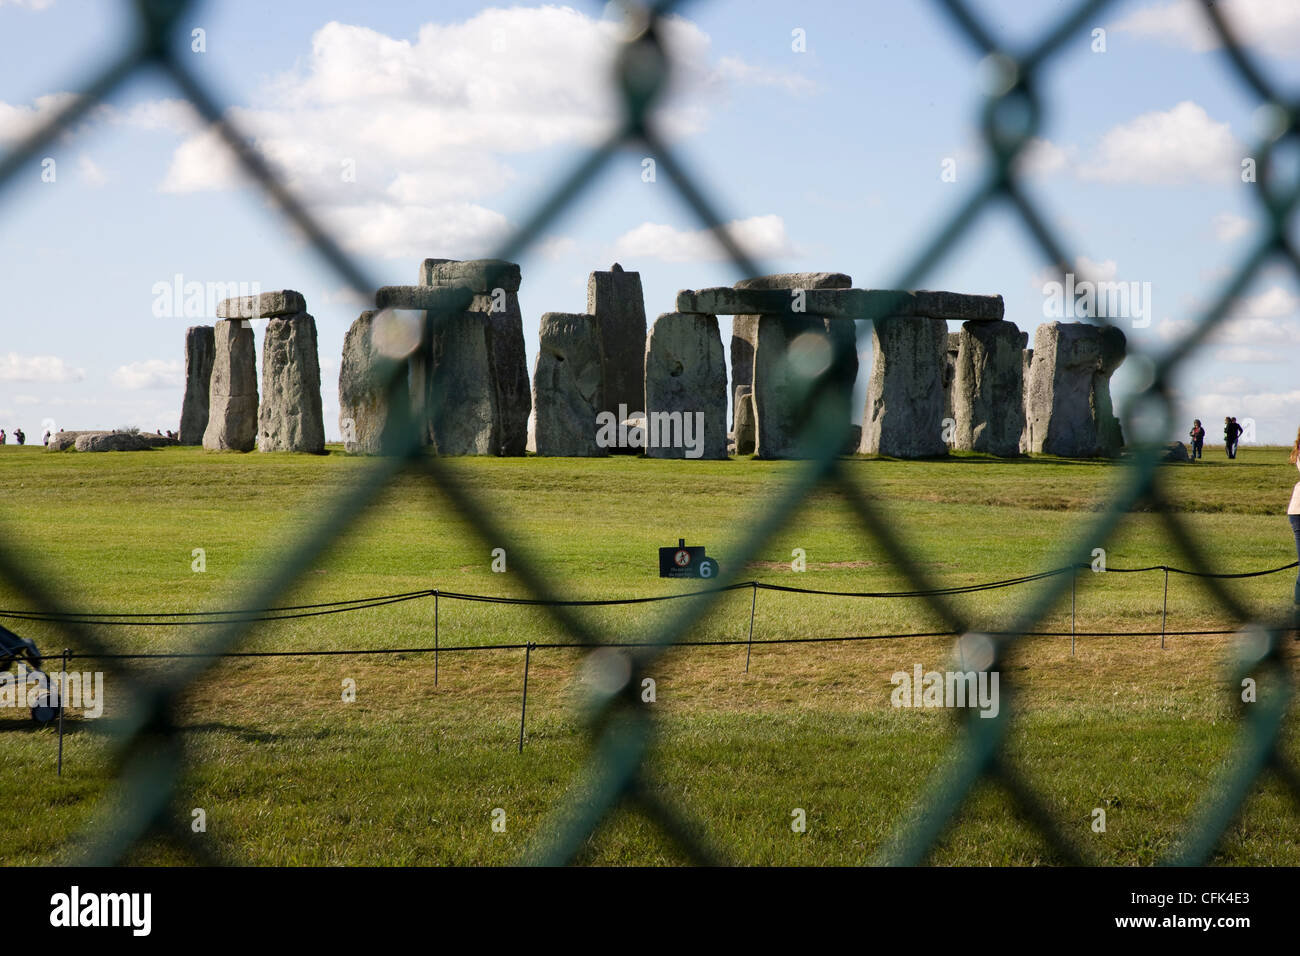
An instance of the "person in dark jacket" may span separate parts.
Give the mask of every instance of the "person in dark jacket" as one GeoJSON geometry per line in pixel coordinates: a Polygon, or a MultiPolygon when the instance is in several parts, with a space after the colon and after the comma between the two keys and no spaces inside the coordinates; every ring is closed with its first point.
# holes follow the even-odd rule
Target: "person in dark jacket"
{"type": "Polygon", "coordinates": [[[1191,454],[1190,456],[1193,461],[1202,457],[1203,446],[1206,432],[1200,420],[1196,419],[1189,433],[1191,440],[1191,454]]]}

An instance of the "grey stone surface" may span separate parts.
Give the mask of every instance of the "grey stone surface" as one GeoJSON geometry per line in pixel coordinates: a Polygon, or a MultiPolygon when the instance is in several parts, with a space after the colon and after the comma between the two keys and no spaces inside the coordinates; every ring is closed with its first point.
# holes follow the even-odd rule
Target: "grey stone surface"
{"type": "MultiPolygon", "coordinates": [[[[803,454],[798,441],[800,406],[806,383],[789,364],[791,342],[806,333],[825,338],[833,347],[844,343],[853,356],[851,369],[846,373],[850,382],[857,372],[856,323],[817,316],[739,315],[733,321],[733,389],[742,383],[735,363],[749,347],[752,351],[752,363],[748,384],[752,385],[755,422],[755,455],[761,458],[795,458],[803,454]],[[741,342],[737,342],[739,328],[741,342]]],[[[848,289],[852,278],[842,273],[819,272],[777,274],[742,280],[735,285],[737,290],[780,290],[784,300],[792,299],[789,290],[848,289]]],[[[843,413],[846,423],[849,416],[848,396],[845,395],[843,413]]]]}
{"type": "MultiPolygon", "coordinates": [[[[474,415],[490,404],[493,416],[487,451],[459,453],[523,456],[527,449],[529,421],[532,403],[519,301],[520,270],[518,265],[500,260],[425,260],[420,269],[419,283],[436,290],[462,284],[477,289],[469,304],[469,312],[478,315],[484,331],[489,377],[484,385],[491,391],[490,403],[486,403],[479,387],[473,387],[466,395],[474,415]]],[[[456,322],[436,327],[450,330],[463,341],[456,322]]],[[[476,447],[483,445],[480,436],[475,436],[471,444],[476,447]]],[[[440,388],[439,381],[429,381],[429,388],[440,388]]],[[[454,401],[459,392],[447,391],[447,395],[454,401]]],[[[440,376],[450,370],[444,364],[440,376]]]]}
{"type": "Polygon", "coordinates": [[[951,394],[955,424],[953,447],[959,450],[980,452],[1003,457],[1016,457],[1019,453],[1024,424],[1023,379],[1024,351],[1021,346],[1022,334],[1013,322],[965,322],[959,334],[959,351],[951,394]]]}
{"type": "Polygon", "coordinates": [[[593,271],[589,276],[587,291],[587,314],[595,316],[600,333],[604,377],[604,399],[607,409],[617,413],[621,403],[630,411],[644,410],[644,355],[647,330],[643,291],[639,273],[626,271],[616,262],[609,271],[593,271]]]}
{"type": "Polygon", "coordinates": [[[960,348],[960,333],[948,333],[942,382],[944,390],[944,419],[954,419],[952,386],[956,375],[957,359],[960,348]]]}
{"type": "Polygon", "coordinates": [[[1191,460],[1186,445],[1180,441],[1176,441],[1167,444],[1163,460],[1167,462],[1187,462],[1191,460]]]}
{"type": "Polygon", "coordinates": [[[203,439],[203,448],[211,450],[251,451],[256,443],[258,424],[258,403],[255,344],[252,327],[239,320],[217,322],[214,335],[214,362],[210,383],[209,418],[203,439]]]}
{"type": "Polygon", "coordinates": [[[220,319],[262,319],[280,316],[290,316],[299,314],[306,311],[305,300],[301,293],[293,290],[267,291],[253,296],[245,296],[226,299],[217,305],[216,316],[220,319]]]}
{"type": "Polygon", "coordinates": [[[858,454],[861,445],[862,425],[854,424],[850,426],[848,439],[843,450],[844,454],[849,455],[858,454]]]}
{"type": "MultiPolygon", "coordinates": [[[[752,395],[754,353],[757,337],[759,315],[735,315],[732,319],[732,334],[730,342],[731,389],[733,394],[741,386],[749,387],[752,395]]],[[[733,405],[732,431],[735,431],[736,424],[735,419],[736,409],[733,405]]]]}
{"type": "Polygon", "coordinates": [[[540,456],[593,457],[608,455],[608,450],[597,445],[597,416],[604,408],[600,335],[596,319],[590,314],[551,313],[542,315],[539,332],[540,341],[533,382],[534,436],[535,452],[540,456]]]}
{"type": "Polygon", "coordinates": [[[312,315],[303,313],[295,316],[272,318],[268,324],[263,343],[262,384],[258,421],[257,449],[263,452],[286,451],[319,454],[324,453],[324,429],[316,326],[312,315]]]}
{"type": "Polygon", "coordinates": [[[195,326],[187,329],[185,351],[186,382],[179,431],[179,443],[185,445],[201,445],[207,425],[209,414],[209,390],[215,352],[215,332],[212,326],[195,326]]]}
{"type": "Polygon", "coordinates": [[[489,317],[480,311],[441,316],[432,319],[432,345],[426,391],[430,442],[440,455],[497,455],[500,448],[495,386],[489,352],[489,317]]]}
{"type": "Polygon", "coordinates": [[[1106,328],[1084,323],[1054,322],[1041,323],[1036,329],[1027,398],[1027,425],[1029,450],[1034,453],[1044,453],[1068,457],[1112,457],[1118,455],[1123,443],[1118,421],[1113,414],[1109,385],[1110,378],[1125,356],[1126,340],[1123,332],[1114,326],[1106,328]]]}
{"type": "Polygon", "coordinates": [[[345,336],[339,375],[339,419],[346,452],[352,454],[380,454],[385,451],[386,431],[390,426],[388,382],[397,365],[376,349],[373,340],[374,311],[365,311],[353,322],[345,336]]]}
{"type": "Polygon", "coordinates": [[[721,337],[716,317],[695,314],[665,313],[656,319],[647,338],[645,356],[645,382],[648,446],[657,442],[660,447],[646,447],[647,458],[686,458],[688,450],[681,442],[667,440],[684,438],[686,425],[686,415],[703,426],[702,442],[698,430],[692,434],[699,443],[700,454],[692,456],[708,459],[727,458],[727,377],[721,337]]]}
{"type": "Polygon", "coordinates": [[[103,435],[111,433],[103,430],[97,431],[79,430],[77,431],[60,431],[52,435],[48,443],[45,447],[45,451],[56,452],[61,452],[73,449],[78,438],[84,435],[103,435]]]}
{"type": "Polygon", "coordinates": [[[1023,347],[1023,341],[1027,341],[1028,334],[1023,332],[1022,349],[1022,417],[1024,423],[1020,443],[1020,454],[1030,454],[1029,427],[1029,411],[1028,404],[1030,385],[1030,378],[1033,356],[1033,349],[1023,347]]]}
{"type": "Polygon", "coordinates": [[[753,455],[755,446],[755,423],[752,390],[752,385],[738,385],[735,389],[733,404],[735,455],[753,455]]]}
{"type": "Polygon", "coordinates": [[[76,452],[138,451],[149,450],[155,446],[148,436],[124,432],[104,432],[100,433],[83,433],[75,441],[74,447],[76,452]]]}
{"type": "Polygon", "coordinates": [[[908,458],[944,456],[947,452],[942,425],[944,406],[942,379],[948,340],[946,320],[909,317],[889,317],[873,322],[873,362],[863,414],[862,453],[908,458]]]}
{"type": "MultiPolygon", "coordinates": [[[[1004,318],[1005,304],[1000,295],[975,295],[938,291],[866,290],[835,287],[817,287],[813,282],[834,283],[841,273],[805,273],[771,277],[775,279],[788,281],[791,276],[814,277],[805,281],[804,312],[839,319],[872,319],[897,316],[911,316],[966,321],[996,321],[1004,318]]],[[[745,288],[738,285],[733,288],[723,287],[679,291],[676,301],[678,311],[699,314],[791,314],[791,298],[770,288],[753,287],[745,288]]]]}
{"type": "Polygon", "coordinates": [[[453,286],[467,288],[476,293],[489,293],[499,288],[507,292],[518,292],[521,282],[521,271],[518,264],[494,259],[469,260],[465,261],[445,259],[426,259],[421,263],[418,281],[420,285],[436,287],[453,286]]]}

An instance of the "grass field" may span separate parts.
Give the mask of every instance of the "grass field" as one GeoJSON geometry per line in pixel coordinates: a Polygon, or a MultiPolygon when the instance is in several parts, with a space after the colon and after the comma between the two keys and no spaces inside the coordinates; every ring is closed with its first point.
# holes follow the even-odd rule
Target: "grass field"
{"type": "MultiPolygon", "coordinates": [[[[190,694],[181,717],[188,762],[178,810],[205,809],[209,844],[224,857],[253,864],[503,864],[519,859],[582,797],[588,744],[580,653],[540,649],[531,655],[526,752],[516,753],[524,652],[442,653],[437,687],[431,655],[238,660],[220,665],[190,694]],[[505,833],[491,828],[493,809],[506,810],[505,833]],[[343,680],[356,681],[357,701],[343,702],[343,680]]],[[[951,757],[959,735],[951,712],[892,708],[893,672],[950,667],[952,639],[756,646],[746,674],[744,646],[674,650],[657,673],[656,734],[649,772],[664,801],[695,821],[726,860],[757,864],[864,864],[880,852],[951,757]],[[807,812],[807,832],[791,831],[792,809],[807,812]]],[[[412,476],[398,479],[280,603],[296,604],[425,589],[525,596],[512,564],[527,554],[558,592],[578,599],[641,596],[696,590],[701,583],[658,579],[657,548],[687,537],[732,570],[727,553],[799,467],[792,463],[465,458],[453,468],[509,531],[502,541],[479,540],[439,493],[412,476]],[[491,571],[491,550],[507,549],[507,572],[491,571]]],[[[217,455],[177,448],[132,454],[54,454],[0,447],[0,534],[71,607],[87,611],[183,611],[244,606],[245,596],[371,462],[342,455],[217,455]],[[191,569],[201,547],[207,570],[191,569]]],[[[1219,785],[1240,732],[1233,638],[1081,637],[1022,638],[1002,674],[1016,689],[1008,755],[1079,850],[1098,863],[1153,864],[1175,848],[1204,797],[1219,785]],[[1107,809],[1106,833],[1090,829],[1096,807],[1107,809]]],[[[846,461],[936,584],[955,585],[1012,577],[1060,565],[1062,549],[1107,502],[1125,471],[1114,463],[960,458],[936,462],[846,461]]],[[[17,710],[0,711],[0,863],[29,864],[68,860],[115,792],[109,739],[120,702],[109,674],[104,719],[69,719],[63,777],[55,777],[56,734],[17,710]]],[[[1218,571],[1276,568],[1296,557],[1285,509],[1296,474],[1283,449],[1247,448],[1231,463],[1212,447],[1204,463],[1161,466],[1165,488],[1218,571]]],[[[741,578],[813,588],[880,591],[910,587],[833,492],[811,495],[741,578]],[[792,549],[806,550],[807,572],[791,570],[792,549]]],[[[919,600],[814,597],[762,591],[757,597],[755,640],[944,630],[938,616],[919,600]]],[[[332,649],[430,646],[431,599],[345,614],[259,625],[243,649],[332,649]]],[[[968,802],[929,859],[943,864],[1033,864],[1057,859],[999,789],[984,787],[968,802]]],[[[1300,808],[1275,778],[1262,777],[1215,859],[1230,864],[1300,864],[1300,808]]],[[[1081,574],[1076,612],[1079,630],[1159,631],[1163,575],[1081,574]]],[[[566,636],[542,609],[441,601],[441,646],[559,641],[566,636]]],[[[582,859],[599,864],[677,862],[679,853],[643,816],[620,811],[591,839],[582,859]]],[[[1105,548],[1110,566],[1185,565],[1155,514],[1133,513],[1105,548]]],[[[1168,629],[1230,627],[1224,613],[1192,578],[1170,577],[1168,629]]],[[[648,637],[681,602],[585,610],[591,625],[620,640],[648,637]]],[[[1002,628],[1033,593],[1034,584],[954,597],[976,628],[1002,628]]],[[[1274,618],[1291,610],[1293,574],[1226,582],[1255,613],[1274,618]]],[[[747,637],[751,592],[727,594],[690,636],[704,641],[747,637]]],[[[182,650],[198,638],[191,628],[114,628],[105,636],[124,650],[182,650]]],[[[69,642],[53,625],[7,621],[51,655],[69,642]]],[[[134,862],[178,862],[187,858],[168,842],[138,848],[134,862]]],[[[27,596],[0,582],[0,608],[28,608],[27,596]]],[[[1043,629],[1070,630],[1068,593],[1043,629]]],[[[1293,716],[1283,749],[1300,762],[1293,716]]],[[[1287,642],[1293,678],[1300,645],[1287,642]]]]}

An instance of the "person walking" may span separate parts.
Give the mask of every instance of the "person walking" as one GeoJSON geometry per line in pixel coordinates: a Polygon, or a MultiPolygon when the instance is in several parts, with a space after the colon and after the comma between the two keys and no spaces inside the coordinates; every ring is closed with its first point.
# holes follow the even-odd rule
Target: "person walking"
{"type": "Polygon", "coordinates": [[[1224,422],[1224,431],[1225,451],[1228,458],[1231,459],[1235,457],[1235,444],[1234,440],[1235,436],[1233,419],[1230,417],[1225,417],[1224,422]]]}
{"type": "Polygon", "coordinates": [[[1192,428],[1189,433],[1191,440],[1191,460],[1202,458],[1203,446],[1206,432],[1199,419],[1195,419],[1192,428]]]}

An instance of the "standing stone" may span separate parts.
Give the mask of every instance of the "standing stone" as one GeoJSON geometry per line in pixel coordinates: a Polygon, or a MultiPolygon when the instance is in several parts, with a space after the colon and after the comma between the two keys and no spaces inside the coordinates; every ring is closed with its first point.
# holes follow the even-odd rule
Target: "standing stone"
{"type": "Polygon", "coordinates": [[[533,439],[538,456],[593,457],[608,455],[609,450],[597,445],[597,417],[604,407],[600,334],[595,317],[585,314],[545,313],[540,321],[540,344],[535,369],[532,402],[534,418],[533,439]]]}
{"type": "Polygon", "coordinates": [[[345,336],[339,376],[339,420],[345,451],[351,454],[380,454],[385,451],[386,429],[390,428],[389,379],[395,370],[395,363],[376,349],[373,340],[373,324],[376,311],[365,311],[354,322],[345,336]]]}
{"type": "Polygon", "coordinates": [[[216,323],[214,334],[214,359],[210,383],[209,420],[203,436],[203,448],[211,450],[251,451],[255,446],[258,428],[258,403],[255,342],[252,328],[243,320],[224,320],[216,323]]]}
{"type": "MultiPolygon", "coordinates": [[[[789,366],[789,346],[800,334],[809,333],[825,337],[833,348],[845,347],[852,356],[852,366],[848,373],[850,384],[857,370],[856,322],[815,316],[795,317],[741,315],[734,318],[732,340],[733,388],[745,384],[752,385],[755,420],[755,454],[761,458],[782,458],[799,457],[800,406],[805,383],[789,366]],[[746,351],[751,355],[748,377],[743,366],[746,351]]],[[[851,289],[852,281],[847,274],[825,272],[776,274],[736,282],[736,289],[851,289]]],[[[847,403],[843,409],[846,428],[849,416],[847,403]]]]}
{"type": "Polygon", "coordinates": [[[647,338],[645,354],[646,457],[726,459],[727,455],[727,379],[722,342],[716,315],[665,313],[657,318],[647,338]]]}
{"type": "Polygon", "coordinates": [[[179,443],[183,445],[201,445],[209,417],[210,385],[215,353],[215,334],[212,326],[195,326],[187,329],[185,351],[186,384],[179,430],[179,443]]]}
{"type": "MultiPolygon", "coordinates": [[[[1022,364],[1022,404],[1024,424],[1021,437],[1020,446],[1020,454],[1030,454],[1029,402],[1030,381],[1033,353],[1033,349],[1023,348],[1022,340],[1023,355],[1022,364]]],[[[1023,333],[1024,339],[1027,339],[1027,333],[1023,333]]]]}
{"type": "Polygon", "coordinates": [[[960,348],[960,333],[949,333],[947,337],[947,347],[945,353],[945,362],[943,372],[944,404],[944,419],[955,419],[954,412],[952,386],[956,376],[957,360],[960,348]]]}
{"type": "Polygon", "coordinates": [[[615,262],[609,271],[590,272],[587,290],[587,312],[595,317],[599,328],[604,376],[604,400],[608,410],[618,414],[620,404],[625,405],[629,413],[642,410],[644,399],[644,353],[647,330],[643,291],[639,273],[625,271],[615,262]]]}
{"type": "Polygon", "coordinates": [[[1024,427],[1022,334],[1012,322],[1003,320],[990,322],[964,322],[959,337],[959,352],[952,391],[953,414],[955,421],[953,448],[1005,457],[1018,456],[1024,427]]]}
{"type": "Polygon", "coordinates": [[[944,402],[942,381],[948,337],[946,320],[915,317],[886,317],[873,322],[874,356],[863,415],[862,452],[903,458],[921,458],[947,455],[943,433],[944,402]]]}
{"type": "Polygon", "coordinates": [[[753,455],[755,445],[755,422],[751,385],[741,385],[736,387],[733,408],[735,426],[734,429],[735,455],[753,455]]]}
{"type": "Polygon", "coordinates": [[[1029,451],[1069,457],[1117,456],[1123,444],[1118,421],[1113,414],[1109,386],[1110,377],[1124,358],[1126,345],[1124,333],[1117,328],[1055,321],[1041,324],[1036,328],[1028,398],[1029,451]]]}
{"type": "Polygon", "coordinates": [[[324,432],[316,325],[311,314],[301,313],[290,317],[276,317],[269,320],[263,345],[261,406],[258,417],[257,450],[264,452],[285,451],[324,454],[324,432]]]}
{"type": "MultiPolygon", "coordinates": [[[[527,446],[531,401],[520,306],[517,297],[522,275],[518,265],[500,260],[469,260],[425,259],[420,266],[419,285],[441,288],[460,286],[474,291],[468,312],[478,315],[484,335],[488,374],[481,385],[470,384],[468,393],[445,388],[429,378],[427,363],[413,357],[410,379],[417,409],[436,388],[453,402],[468,401],[471,417],[480,420],[485,409],[492,408],[487,435],[461,436],[450,444],[464,450],[442,454],[479,454],[523,456],[527,446]],[[482,393],[490,389],[490,400],[482,393]],[[487,450],[470,452],[469,447],[487,450]]],[[[436,328],[448,331],[456,343],[465,344],[468,333],[460,323],[434,323],[436,328]]],[[[456,345],[434,344],[435,354],[441,349],[447,361],[456,361],[456,345]]],[[[476,340],[468,362],[479,365],[476,340]]],[[[435,427],[429,437],[433,444],[438,444],[435,427]]],[[[444,364],[444,373],[451,369],[444,364]]]]}

